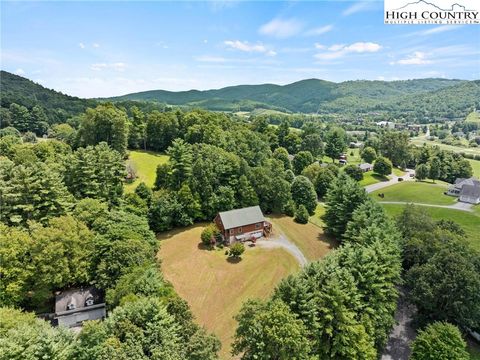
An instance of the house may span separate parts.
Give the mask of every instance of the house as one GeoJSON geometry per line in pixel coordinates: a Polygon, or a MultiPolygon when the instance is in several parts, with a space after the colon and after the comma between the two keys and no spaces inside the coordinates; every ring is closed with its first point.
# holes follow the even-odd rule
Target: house
{"type": "Polygon", "coordinates": [[[372,171],[373,169],[373,165],[369,163],[361,163],[363,164],[359,164],[358,167],[364,172],[372,171]]]}
{"type": "Polygon", "coordinates": [[[392,129],[395,128],[395,123],[387,121],[379,121],[381,122],[376,122],[376,125],[383,128],[388,128],[392,129]]]}
{"type": "Polygon", "coordinates": [[[268,237],[272,230],[272,224],[266,220],[259,206],[248,207],[218,213],[214,220],[217,226],[220,230],[225,240],[229,244],[236,241],[243,241],[255,238],[268,237]]]}
{"type": "Polygon", "coordinates": [[[461,178],[456,179],[454,184],[448,188],[447,195],[455,196],[459,197],[459,201],[475,204],[480,204],[480,182],[476,177],[472,177],[467,179],[461,178]]]}
{"type": "Polygon", "coordinates": [[[56,324],[65,326],[71,328],[81,327],[83,321],[103,319],[106,317],[106,307],[100,291],[93,287],[86,287],[84,288],[75,289],[59,292],[55,298],[55,310],[54,319],[56,324]]]}
{"type": "Polygon", "coordinates": [[[356,142],[350,142],[349,144],[349,148],[361,148],[363,146],[363,142],[358,141],[356,142]]]}

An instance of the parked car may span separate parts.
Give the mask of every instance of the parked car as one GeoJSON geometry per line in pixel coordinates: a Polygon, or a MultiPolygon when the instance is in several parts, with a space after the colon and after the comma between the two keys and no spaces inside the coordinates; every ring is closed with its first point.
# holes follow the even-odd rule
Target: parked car
{"type": "Polygon", "coordinates": [[[399,177],[398,180],[399,182],[405,180],[401,177],[399,177]]]}

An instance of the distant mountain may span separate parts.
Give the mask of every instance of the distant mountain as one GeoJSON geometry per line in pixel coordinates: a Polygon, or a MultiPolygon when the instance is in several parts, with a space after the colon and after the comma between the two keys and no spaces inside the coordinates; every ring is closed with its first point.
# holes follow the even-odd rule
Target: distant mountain
{"type": "Polygon", "coordinates": [[[462,103],[467,103],[471,108],[480,97],[478,82],[432,78],[391,82],[381,81],[350,81],[338,83],[315,79],[304,80],[283,86],[271,84],[233,86],[215,90],[199,91],[195,90],[176,92],[161,90],[155,90],[136,93],[107,99],[112,101],[127,100],[154,101],[174,105],[205,108],[210,110],[233,111],[249,111],[259,108],[279,110],[291,112],[318,113],[349,113],[375,111],[410,111],[413,103],[417,105],[423,98],[428,99],[435,98],[434,93],[445,89],[444,95],[450,100],[443,105],[459,108],[455,105],[456,100],[462,103]],[[463,91],[456,94],[457,87],[463,91]]]}
{"type": "Polygon", "coordinates": [[[86,108],[95,106],[97,102],[93,100],[82,99],[77,97],[73,97],[51,89],[46,88],[26,78],[4,71],[0,71],[1,107],[8,108],[12,102],[24,106],[30,109],[37,105],[42,106],[51,122],[56,123],[65,121],[67,118],[85,111],[86,108]]]}

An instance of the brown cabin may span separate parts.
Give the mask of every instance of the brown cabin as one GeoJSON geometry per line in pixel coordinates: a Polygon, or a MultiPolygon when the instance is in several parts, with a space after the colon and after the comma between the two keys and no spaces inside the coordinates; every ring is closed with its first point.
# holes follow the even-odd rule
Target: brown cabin
{"type": "Polygon", "coordinates": [[[272,224],[266,220],[259,206],[250,207],[228,211],[218,213],[214,220],[217,226],[220,230],[226,242],[230,244],[236,241],[244,241],[256,239],[269,236],[272,230],[272,224]]]}

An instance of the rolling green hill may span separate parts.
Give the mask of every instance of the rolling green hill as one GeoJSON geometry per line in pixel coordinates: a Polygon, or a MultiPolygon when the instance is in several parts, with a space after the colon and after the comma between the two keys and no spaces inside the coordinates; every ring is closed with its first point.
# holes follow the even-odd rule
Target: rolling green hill
{"type": "Polygon", "coordinates": [[[199,91],[195,90],[176,92],[157,90],[135,93],[108,99],[116,101],[129,99],[134,100],[155,101],[175,105],[205,108],[211,110],[238,111],[251,111],[258,108],[270,109],[284,111],[310,113],[314,112],[325,113],[353,113],[375,111],[384,111],[402,113],[406,113],[418,111],[422,116],[445,117],[449,118],[462,117],[480,99],[480,88],[479,81],[472,81],[437,79],[422,79],[390,82],[382,81],[351,81],[336,83],[315,79],[309,79],[282,86],[271,84],[233,86],[215,90],[199,91]]]}

